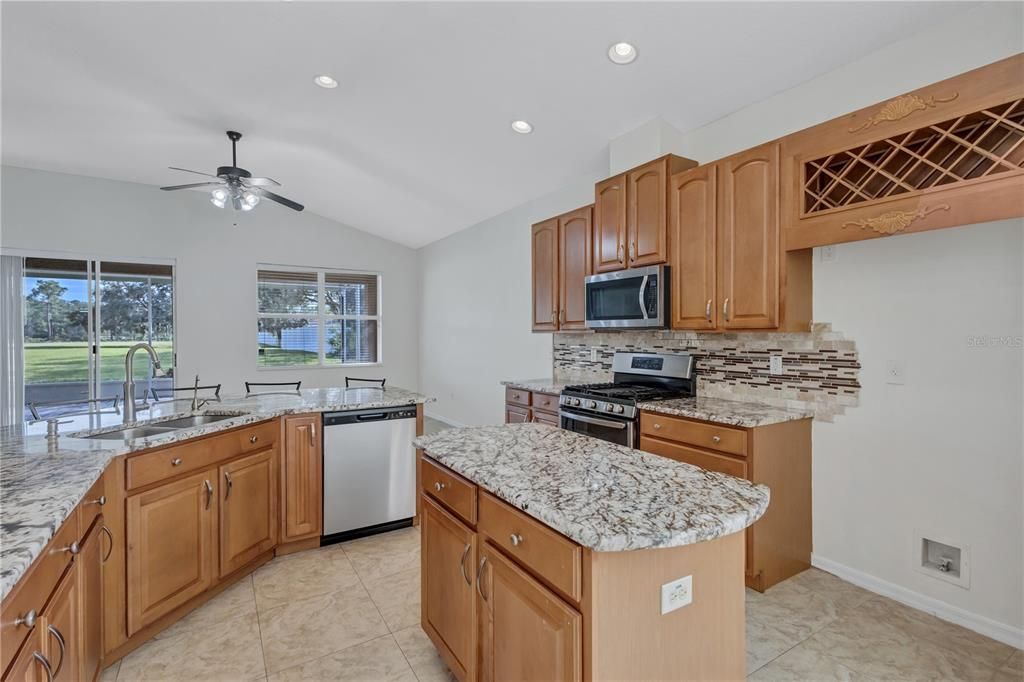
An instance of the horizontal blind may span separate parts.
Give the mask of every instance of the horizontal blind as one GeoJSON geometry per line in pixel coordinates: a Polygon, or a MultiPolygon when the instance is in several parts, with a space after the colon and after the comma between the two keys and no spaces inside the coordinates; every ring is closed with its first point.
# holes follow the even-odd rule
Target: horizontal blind
{"type": "Polygon", "coordinates": [[[318,272],[305,272],[266,270],[259,270],[257,275],[258,287],[258,312],[262,314],[305,314],[316,315],[318,311],[318,272]]]}
{"type": "Polygon", "coordinates": [[[325,272],[325,298],[326,310],[329,315],[343,315],[376,316],[378,312],[378,276],[374,274],[366,274],[331,272],[325,272]]]}

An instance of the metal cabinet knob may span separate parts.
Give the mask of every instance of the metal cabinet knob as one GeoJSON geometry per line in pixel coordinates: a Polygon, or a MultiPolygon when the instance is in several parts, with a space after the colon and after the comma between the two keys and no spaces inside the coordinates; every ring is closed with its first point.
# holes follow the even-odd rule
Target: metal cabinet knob
{"type": "Polygon", "coordinates": [[[716,435],[712,437],[712,441],[715,443],[719,443],[721,441],[721,437],[717,435],[716,435]]]}
{"type": "Polygon", "coordinates": [[[171,465],[173,466],[177,466],[181,465],[182,461],[183,460],[179,457],[180,458],[175,458],[171,461],[171,465]]]}
{"type": "Polygon", "coordinates": [[[653,426],[653,428],[657,430],[661,428],[661,424],[659,423],[654,423],[653,426]]]}
{"type": "Polygon", "coordinates": [[[94,503],[100,506],[104,506],[106,503],[107,499],[105,495],[101,495],[100,497],[95,500],[94,499],[94,503]]]}
{"type": "Polygon", "coordinates": [[[254,434],[250,436],[249,441],[251,444],[255,444],[258,440],[258,436],[254,434]]]}
{"type": "Polygon", "coordinates": [[[518,534],[514,533],[510,535],[510,541],[513,546],[518,546],[524,542],[523,537],[518,534]]]}
{"type": "Polygon", "coordinates": [[[446,487],[444,483],[440,482],[435,482],[434,487],[437,492],[440,492],[446,487]]]}
{"type": "Polygon", "coordinates": [[[23,625],[28,628],[34,627],[37,619],[37,612],[33,609],[27,612],[24,616],[18,617],[15,621],[15,625],[23,625]]]}
{"type": "Polygon", "coordinates": [[[80,552],[80,544],[76,541],[70,544],[64,551],[66,551],[73,555],[78,555],[80,552]]]}

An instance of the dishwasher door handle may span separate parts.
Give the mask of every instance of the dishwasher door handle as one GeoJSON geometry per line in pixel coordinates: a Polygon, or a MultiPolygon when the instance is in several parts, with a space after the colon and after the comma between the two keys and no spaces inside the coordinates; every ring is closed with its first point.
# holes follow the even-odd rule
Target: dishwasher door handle
{"type": "Polygon", "coordinates": [[[383,413],[378,413],[359,415],[356,416],[356,420],[359,422],[378,421],[382,420],[386,420],[388,415],[382,412],[383,413]]]}

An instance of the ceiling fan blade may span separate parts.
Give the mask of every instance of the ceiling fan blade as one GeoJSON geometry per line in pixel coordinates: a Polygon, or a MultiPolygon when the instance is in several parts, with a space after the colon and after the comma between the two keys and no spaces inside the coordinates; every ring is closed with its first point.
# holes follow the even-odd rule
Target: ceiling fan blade
{"type": "Polygon", "coordinates": [[[174,170],[192,173],[209,177],[216,178],[220,176],[207,173],[183,168],[175,167],[168,167],[169,169],[174,170]]]}
{"type": "Polygon", "coordinates": [[[243,184],[254,187],[259,187],[280,186],[282,184],[271,178],[263,177],[251,177],[242,179],[243,184]]]}
{"type": "Polygon", "coordinates": [[[200,183],[195,183],[172,186],[161,187],[160,189],[166,191],[197,188],[202,187],[223,186],[224,182],[204,182],[200,183]]]}
{"type": "Polygon", "coordinates": [[[304,210],[304,206],[298,203],[269,191],[257,187],[252,189],[252,191],[262,197],[274,201],[294,210],[299,211],[304,210]]]}

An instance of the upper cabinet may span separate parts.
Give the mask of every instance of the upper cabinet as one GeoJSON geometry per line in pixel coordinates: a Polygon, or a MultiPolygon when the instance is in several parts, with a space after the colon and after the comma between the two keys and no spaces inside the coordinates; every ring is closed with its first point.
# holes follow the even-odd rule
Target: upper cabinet
{"type": "Polygon", "coordinates": [[[1024,53],[917,90],[786,137],[782,147],[782,193],[785,248],[789,250],[1008,218],[1024,215],[1024,53]]]}
{"type": "Polygon", "coordinates": [[[591,273],[593,245],[592,206],[587,206],[534,225],[532,231],[533,331],[553,331],[585,328],[585,295],[584,278],[591,273]]]}
{"type": "Polygon", "coordinates": [[[668,211],[670,190],[669,179],[671,175],[696,166],[696,161],[673,155],[666,155],[636,168],[598,183],[595,188],[594,249],[594,272],[598,273],[664,263],[669,259],[668,211]]]}
{"type": "Polygon", "coordinates": [[[672,269],[670,281],[672,314],[671,323],[673,328],[710,330],[717,327],[716,261],[717,213],[717,164],[709,164],[671,176],[670,240],[672,269]]]}

